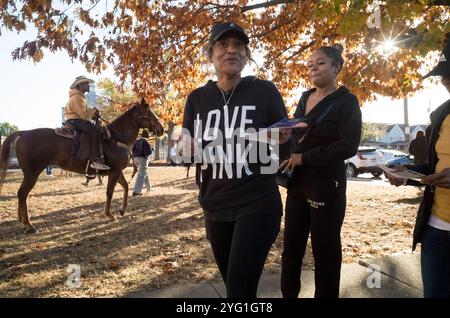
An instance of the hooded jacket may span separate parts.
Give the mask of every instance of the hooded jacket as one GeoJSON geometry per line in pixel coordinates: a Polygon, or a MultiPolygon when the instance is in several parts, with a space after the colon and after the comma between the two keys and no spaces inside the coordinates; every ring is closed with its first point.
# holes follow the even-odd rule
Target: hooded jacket
{"type": "Polygon", "coordinates": [[[148,157],[152,154],[152,150],[149,144],[145,138],[141,138],[136,141],[135,142],[132,147],[132,155],[135,159],[137,157],[142,157],[148,159],[148,157]]]}
{"type": "Polygon", "coordinates": [[[339,188],[345,193],[346,181],[345,160],[356,154],[360,141],[362,121],[359,103],[356,97],[346,88],[342,86],[324,98],[305,116],[307,98],[317,89],[312,89],[303,93],[298,104],[294,117],[299,118],[304,118],[310,130],[308,134],[301,143],[297,143],[308,128],[294,130],[294,153],[302,153],[302,165],[295,167],[289,190],[302,191],[307,198],[314,200],[323,200],[328,197],[339,188]],[[315,122],[328,107],[332,107],[319,123],[315,122]]]}
{"type": "MultiPolygon", "coordinates": [[[[202,164],[197,164],[196,179],[199,190],[199,201],[204,211],[226,209],[245,205],[279,192],[275,176],[276,169],[272,174],[261,173],[265,163],[249,161],[249,154],[253,148],[247,140],[244,144],[238,142],[236,137],[231,137],[234,132],[240,134],[251,127],[257,130],[268,127],[279,120],[288,117],[282,97],[273,83],[250,76],[243,78],[232,93],[227,94],[225,98],[229,102],[227,107],[222,93],[215,82],[209,81],[206,85],[195,90],[188,96],[184,112],[183,128],[187,129],[192,136],[201,141],[203,151],[201,156],[215,155],[216,161],[207,162],[203,156],[202,164]]],[[[264,144],[266,149],[262,149],[268,153],[268,146],[264,144]]],[[[264,147],[259,142],[258,147],[264,147]]]]}
{"type": "Polygon", "coordinates": [[[89,120],[93,117],[94,113],[94,109],[89,109],[87,106],[87,102],[86,98],[82,92],[77,89],[71,89],[69,92],[69,100],[66,105],[64,110],[65,120],[76,119],[80,119],[89,120]]]}

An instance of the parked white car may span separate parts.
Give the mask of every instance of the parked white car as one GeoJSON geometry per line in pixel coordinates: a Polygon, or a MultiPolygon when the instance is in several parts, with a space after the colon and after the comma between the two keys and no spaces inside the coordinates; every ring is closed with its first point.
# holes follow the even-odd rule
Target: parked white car
{"type": "Polygon", "coordinates": [[[357,177],[359,174],[369,172],[375,177],[379,177],[382,173],[382,170],[376,165],[384,165],[385,161],[383,154],[375,148],[369,147],[360,146],[356,155],[346,160],[346,171],[347,177],[357,177]]]}

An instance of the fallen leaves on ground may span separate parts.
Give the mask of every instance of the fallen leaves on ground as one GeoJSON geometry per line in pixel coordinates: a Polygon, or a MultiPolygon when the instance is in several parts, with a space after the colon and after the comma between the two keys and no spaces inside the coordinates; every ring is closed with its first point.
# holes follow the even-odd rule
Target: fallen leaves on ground
{"type": "MultiPolygon", "coordinates": [[[[24,235],[22,226],[17,221],[17,198],[15,194],[20,186],[21,176],[18,172],[8,173],[0,199],[1,220],[0,225],[0,297],[78,297],[121,296],[135,291],[166,287],[184,283],[196,283],[220,278],[209,244],[206,240],[202,212],[197,201],[197,189],[193,176],[186,180],[184,167],[149,167],[149,177],[156,191],[144,192],[144,196],[128,198],[127,213],[116,222],[109,222],[103,214],[106,186],[91,185],[83,187],[84,176],[64,177],[55,171],[55,178],[40,177],[28,200],[31,221],[40,233],[33,235],[24,235]],[[81,269],[81,288],[71,289],[66,286],[68,264],[79,264],[81,269]]],[[[419,200],[413,200],[421,194],[418,188],[408,187],[395,188],[380,182],[350,181],[348,185],[346,215],[342,229],[343,262],[350,263],[367,258],[410,250],[412,240],[411,235],[419,200]]],[[[269,272],[278,272],[281,266],[282,238],[283,227],[267,259],[265,270],[269,272]]],[[[122,199],[123,190],[119,184],[115,190],[111,211],[117,215],[122,199]]],[[[314,268],[309,242],[304,261],[304,269],[314,268]]],[[[125,178],[130,179],[131,169],[126,169],[125,178]]],[[[282,188],[283,201],[286,194],[282,188]]]]}

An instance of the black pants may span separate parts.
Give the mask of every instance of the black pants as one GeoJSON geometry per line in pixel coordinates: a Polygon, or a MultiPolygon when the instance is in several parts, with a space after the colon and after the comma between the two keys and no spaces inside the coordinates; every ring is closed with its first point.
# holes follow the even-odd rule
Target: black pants
{"type": "Polygon", "coordinates": [[[266,214],[259,213],[245,216],[233,222],[221,222],[205,221],[207,236],[210,241],[213,253],[220,272],[226,286],[228,298],[256,298],[259,280],[269,251],[279,232],[281,216],[280,213],[282,207],[281,202],[273,204],[279,206],[280,211],[272,211],[268,209],[266,214]]]}
{"type": "Polygon", "coordinates": [[[284,298],[297,298],[301,287],[301,269],[309,234],[311,231],[311,241],[314,260],[315,274],[315,298],[335,298],[339,297],[340,274],[342,257],[340,233],[345,213],[346,198],[344,187],[325,200],[309,200],[297,192],[289,191],[287,197],[284,236],[284,249],[282,255],[281,290],[284,298]]]}
{"type": "Polygon", "coordinates": [[[92,146],[91,152],[92,158],[95,159],[100,157],[99,151],[101,139],[100,140],[101,136],[100,133],[96,127],[90,122],[86,120],[80,119],[70,119],[72,120],[67,120],[67,122],[75,127],[75,129],[83,133],[85,133],[91,136],[91,148],[92,146]]]}

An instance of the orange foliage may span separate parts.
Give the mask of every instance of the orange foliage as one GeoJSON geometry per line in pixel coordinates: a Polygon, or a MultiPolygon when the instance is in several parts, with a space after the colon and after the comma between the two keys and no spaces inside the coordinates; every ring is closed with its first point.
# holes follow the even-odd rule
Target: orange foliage
{"type": "Polygon", "coordinates": [[[325,0],[321,1],[303,0],[274,0],[257,2],[246,0],[229,1],[207,0],[163,1],[108,1],[91,1],[70,0],[60,1],[56,9],[55,1],[41,0],[19,2],[7,0],[0,0],[0,21],[5,29],[23,31],[27,23],[31,23],[39,30],[35,41],[26,42],[12,53],[14,59],[32,58],[37,63],[42,57],[44,47],[52,52],[62,49],[66,50],[71,58],[81,60],[89,71],[101,72],[108,62],[114,65],[116,75],[123,81],[131,79],[133,89],[138,96],[144,96],[151,102],[157,105],[163,119],[180,122],[183,105],[188,92],[204,83],[210,77],[204,52],[211,27],[215,22],[234,20],[247,30],[251,40],[250,46],[255,51],[262,52],[265,58],[264,63],[260,66],[260,76],[274,81],[285,97],[299,96],[298,86],[309,86],[304,62],[308,54],[317,47],[338,42],[344,46],[345,66],[340,80],[363,101],[371,100],[377,93],[386,96],[399,97],[410,94],[421,87],[421,77],[418,71],[428,52],[439,50],[445,33],[450,31],[450,11],[448,6],[430,4],[431,0],[410,1],[404,0],[386,1],[382,9],[382,26],[380,30],[367,28],[367,18],[371,13],[366,7],[375,1],[325,0]],[[376,41],[381,41],[390,34],[399,35],[399,39],[406,39],[402,48],[389,56],[382,56],[376,52],[376,41]],[[86,30],[92,31],[91,35],[86,39],[86,30]],[[77,13],[69,17],[70,8],[77,13]]]}

